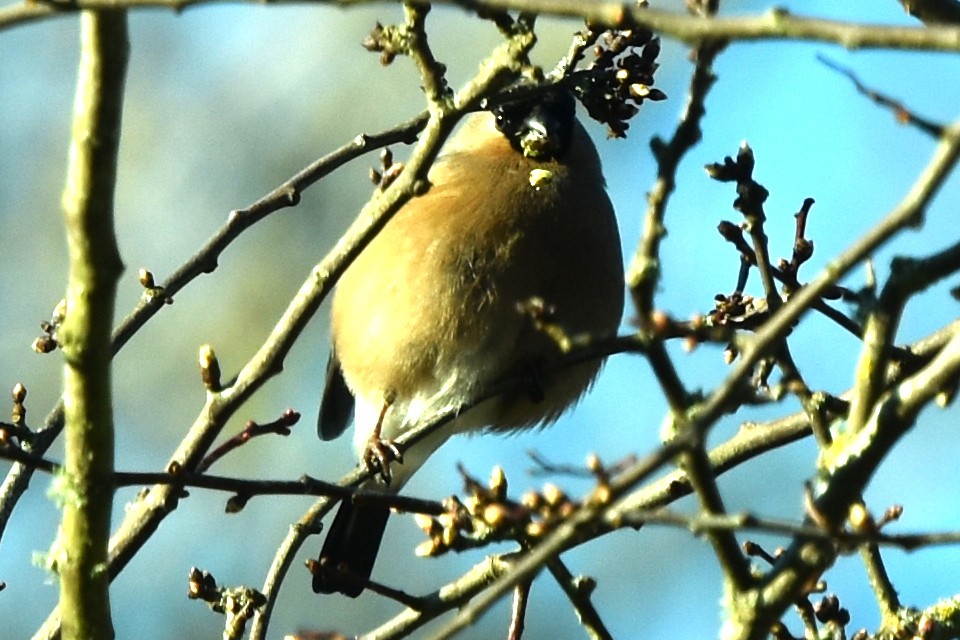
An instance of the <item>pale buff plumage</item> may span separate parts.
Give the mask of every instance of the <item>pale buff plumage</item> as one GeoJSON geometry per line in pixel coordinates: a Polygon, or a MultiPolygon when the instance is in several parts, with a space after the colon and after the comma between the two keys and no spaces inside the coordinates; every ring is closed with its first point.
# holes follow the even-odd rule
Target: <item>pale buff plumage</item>
{"type": "MultiPolygon", "coordinates": [[[[438,446],[454,433],[473,429],[510,430],[553,421],[588,389],[600,366],[599,360],[554,374],[549,372],[560,351],[555,341],[538,331],[516,305],[537,297],[552,310],[551,319],[571,335],[610,336],[617,330],[623,307],[623,282],[619,238],[612,206],[606,194],[598,153],[581,125],[575,121],[569,150],[558,160],[534,160],[519,153],[495,127],[492,114],[485,112],[469,116],[430,172],[431,190],[406,204],[353,263],[339,282],[332,305],[332,341],[345,382],[356,398],[354,447],[361,458],[387,399],[393,399],[384,416],[381,437],[392,440],[437,411],[471,400],[478,391],[507,376],[541,375],[542,398],[522,388],[474,408],[404,453],[403,463],[391,463],[391,489],[398,489],[438,446]]],[[[355,543],[360,550],[366,530],[384,526],[385,513],[341,531],[341,547],[355,543]]],[[[315,591],[345,590],[341,586],[315,583],[315,591]]],[[[328,539],[332,557],[350,564],[328,539]]],[[[381,531],[368,541],[375,553],[381,531]]]]}

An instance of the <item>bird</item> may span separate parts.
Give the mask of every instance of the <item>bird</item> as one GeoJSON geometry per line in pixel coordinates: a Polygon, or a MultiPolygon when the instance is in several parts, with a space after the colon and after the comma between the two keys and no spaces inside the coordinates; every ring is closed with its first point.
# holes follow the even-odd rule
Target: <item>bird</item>
{"type": "MultiPolygon", "coordinates": [[[[456,432],[507,432],[552,423],[592,385],[601,365],[599,359],[553,372],[549,367],[563,355],[562,343],[544,332],[532,316],[539,314],[569,336],[611,337],[617,332],[624,305],[624,281],[619,232],[596,148],[576,115],[576,98],[566,89],[556,89],[532,98],[520,99],[469,115],[444,145],[428,175],[429,191],[408,201],[344,272],[335,289],[331,307],[331,350],[318,420],[318,435],[327,441],[347,430],[353,412],[355,454],[379,472],[360,487],[398,491],[431,454],[456,432]],[[391,441],[443,410],[458,410],[491,385],[512,376],[535,383],[483,401],[400,453],[391,441]]],[[[358,596],[369,582],[390,510],[381,504],[343,499],[327,533],[313,577],[313,592],[358,596]]]]}

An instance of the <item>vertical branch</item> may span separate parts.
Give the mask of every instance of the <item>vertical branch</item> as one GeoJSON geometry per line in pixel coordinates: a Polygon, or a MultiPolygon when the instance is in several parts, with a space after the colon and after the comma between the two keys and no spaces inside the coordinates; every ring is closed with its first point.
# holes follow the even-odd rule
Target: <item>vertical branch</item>
{"type": "Polygon", "coordinates": [[[81,50],[67,178],[63,201],[69,256],[67,311],[60,335],[65,358],[64,391],[66,442],[61,542],[56,563],[60,577],[63,638],[113,638],[106,567],[113,490],[114,448],[111,388],[111,336],[117,283],[122,266],[114,232],[113,211],[124,82],[128,52],[126,13],[122,11],[86,12],[81,14],[81,50]]]}
{"type": "MultiPolygon", "coordinates": [[[[660,244],[666,233],[664,221],[667,203],[675,187],[676,172],[683,157],[702,138],[701,123],[706,113],[705,99],[716,78],[713,71],[713,62],[725,47],[725,42],[701,43],[690,52],[695,64],[689,88],[686,106],[672,138],[668,142],[656,137],[650,144],[658,164],[657,182],[648,194],[648,205],[643,225],[643,233],[636,253],[627,271],[626,278],[641,328],[649,330],[653,326],[654,294],[659,280],[660,244]]],[[[654,334],[647,347],[647,356],[668,401],[677,432],[687,437],[688,443],[679,457],[700,501],[701,509],[710,514],[723,514],[725,509],[704,445],[705,430],[694,429],[688,421],[691,400],[666,352],[662,337],[654,334]]],[[[708,532],[710,541],[721,562],[729,582],[737,589],[745,588],[749,581],[748,565],[739,549],[736,539],[731,532],[708,532]]],[[[703,17],[712,16],[717,10],[719,2],[715,0],[688,3],[688,10],[703,17]]]]}
{"type": "Polygon", "coordinates": [[[687,101],[675,132],[668,142],[656,137],[650,142],[658,164],[658,176],[647,197],[648,204],[643,223],[643,232],[638,244],[638,248],[627,271],[626,280],[641,324],[649,324],[653,306],[653,297],[660,278],[660,244],[666,233],[664,222],[666,208],[670,197],[675,188],[676,173],[683,156],[699,142],[702,136],[701,123],[706,113],[705,102],[706,96],[716,79],[712,66],[715,59],[723,49],[722,45],[704,45],[694,50],[692,54],[696,61],[688,92],[687,101]]]}

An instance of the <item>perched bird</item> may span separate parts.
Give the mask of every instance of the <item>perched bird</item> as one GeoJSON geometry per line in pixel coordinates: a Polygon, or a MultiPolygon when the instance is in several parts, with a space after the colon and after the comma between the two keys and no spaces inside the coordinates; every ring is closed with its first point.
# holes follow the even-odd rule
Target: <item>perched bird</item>
{"type": "MultiPolygon", "coordinates": [[[[610,336],[616,332],[623,309],[623,269],[618,232],[595,147],[575,115],[575,98],[564,90],[468,116],[458,132],[450,138],[429,175],[431,189],[404,206],[342,275],[332,302],[332,354],[317,427],[323,440],[336,437],[346,429],[355,395],[354,448],[360,460],[373,461],[392,492],[400,489],[431,453],[455,433],[473,430],[510,431],[552,421],[579,399],[599,371],[599,360],[552,373],[550,366],[562,353],[557,341],[541,331],[523,307],[532,305],[568,335],[610,336]],[[403,452],[402,460],[391,460],[390,441],[442,410],[459,407],[485,388],[510,376],[537,380],[537,390],[519,389],[478,404],[403,452]]],[[[313,579],[313,591],[358,596],[371,574],[389,512],[384,506],[343,500],[327,535],[313,579]]],[[[377,489],[376,479],[364,486],[377,489]]]]}

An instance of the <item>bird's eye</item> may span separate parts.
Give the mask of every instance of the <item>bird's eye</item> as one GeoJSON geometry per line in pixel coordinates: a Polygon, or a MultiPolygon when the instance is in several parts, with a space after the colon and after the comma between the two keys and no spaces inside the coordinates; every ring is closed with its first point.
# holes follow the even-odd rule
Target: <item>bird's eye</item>
{"type": "Polygon", "coordinates": [[[515,137],[524,126],[526,121],[530,114],[531,110],[528,105],[518,105],[514,104],[501,106],[494,110],[496,126],[499,131],[509,138],[515,137]]]}

